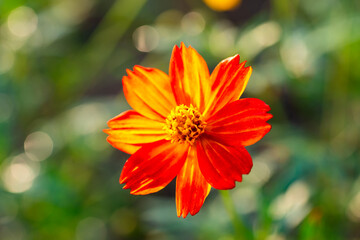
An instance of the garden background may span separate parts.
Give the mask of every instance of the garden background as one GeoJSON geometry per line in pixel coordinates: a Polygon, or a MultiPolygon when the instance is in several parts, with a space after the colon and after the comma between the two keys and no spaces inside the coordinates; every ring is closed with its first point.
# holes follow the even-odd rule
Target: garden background
{"type": "Polygon", "coordinates": [[[253,67],[253,72],[243,97],[255,97],[263,100],[271,106],[273,129],[260,142],[247,148],[253,157],[254,165],[252,172],[230,192],[234,205],[234,213],[259,240],[312,239],[360,239],[360,13],[360,0],[242,0],[233,5],[226,5],[226,1],[206,0],[130,0],[0,0],[0,240],[103,240],[107,239],[186,240],[198,239],[237,240],[231,219],[217,190],[213,189],[199,213],[184,219],[176,217],[173,182],[161,192],[145,196],[133,196],[118,183],[122,167],[128,156],[108,145],[104,132],[107,120],[130,108],[123,97],[121,80],[126,69],[138,65],[158,68],[167,72],[173,46],[183,42],[194,47],[207,61],[210,71],[224,58],[238,54],[253,67]]]}

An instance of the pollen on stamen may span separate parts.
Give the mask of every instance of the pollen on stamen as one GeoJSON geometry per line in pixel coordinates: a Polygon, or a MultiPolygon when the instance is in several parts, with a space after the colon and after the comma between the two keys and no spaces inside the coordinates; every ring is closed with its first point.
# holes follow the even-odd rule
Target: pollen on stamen
{"type": "Polygon", "coordinates": [[[167,117],[165,125],[163,129],[168,133],[167,140],[171,140],[171,142],[188,143],[192,145],[195,141],[204,131],[206,126],[206,122],[204,121],[202,116],[200,112],[192,105],[188,106],[182,104],[175,107],[167,117]]]}

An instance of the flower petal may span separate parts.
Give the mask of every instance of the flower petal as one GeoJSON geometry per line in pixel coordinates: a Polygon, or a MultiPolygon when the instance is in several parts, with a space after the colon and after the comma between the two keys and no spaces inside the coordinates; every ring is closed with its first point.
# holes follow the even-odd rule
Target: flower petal
{"type": "Polygon", "coordinates": [[[235,101],[227,105],[213,116],[207,120],[208,124],[205,131],[207,136],[226,145],[237,146],[246,146],[251,145],[260,140],[264,135],[270,131],[271,127],[266,121],[270,119],[272,115],[266,112],[270,110],[269,106],[261,100],[253,98],[247,98],[235,101]]]}
{"type": "Polygon", "coordinates": [[[151,119],[160,120],[166,118],[170,112],[176,105],[169,78],[167,74],[155,68],[147,68],[139,66],[135,66],[133,71],[127,70],[128,76],[123,76],[123,88],[124,94],[130,106],[140,114],[151,119]]]}
{"type": "Polygon", "coordinates": [[[191,47],[191,46],[187,48],[182,42],[180,48],[177,46],[174,47],[171,58],[170,63],[169,76],[170,74],[171,83],[177,104],[184,104],[188,106],[192,105],[197,107],[202,113],[205,105],[205,101],[209,96],[210,92],[209,83],[210,74],[207,65],[205,61],[199,54],[196,50],[191,47]]]}
{"type": "Polygon", "coordinates": [[[182,216],[184,219],[190,211],[191,216],[198,213],[210,191],[211,187],[206,181],[201,172],[197,161],[196,152],[196,148],[192,147],[189,152],[188,159],[187,157],[186,161],[177,177],[176,184],[176,199],[177,213],[178,217],[182,216]]]}
{"type": "Polygon", "coordinates": [[[232,147],[223,145],[215,141],[203,138],[199,141],[197,141],[197,153],[199,165],[200,169],[204,176],[207,182],[211,184],[212,187],[223,190],[227,189],[231,189],[235,187],[235,181],[242,182],[242,174],[248,174],[252,167],[252,160],[250,155],[244,147],[232,147]]]}
{"type": "Polygon", "coordinates": [[[136,152],[143,144],[148,143],[155,142],[165,138],[167,135],[163,129],[164,123],[146,118],[141,115],[135,111],[131,110],[123,113],[119,115],[108,121],[108,125],[111,129],[105,129],[104,132],[108,134],[107,141],[113,146],[118,149],[127,153],[132,154],[136,152]]]}
{"type": "Polygon", "coordinates": [[[120,183],[125,184],[124,189],[131,189],[130,194],[141,195],[148,194],[159,191],[167,185],[178,174],[186,159],[188,151],[188,144],[175,144],[166,140],[162,140],[157,142],[144,145],[144,146],[129,158],[125,164],[120,177],[120,183]]]}
{"type": "Polygon", "coordinates": [[[246,62],[239,63],[240,59],[240,55],[236,55],[233,57],[227,58],[218,64],[212,73],[210,78],[211,88],[211,94],[208,101],[206,102],[207,106],[204,112],[205,119],[210,116],[211,116],[222,108],[228,103],[239,99],[245,89],[246,86],[252,72],[252,67],[244,67],[246,62]]]}

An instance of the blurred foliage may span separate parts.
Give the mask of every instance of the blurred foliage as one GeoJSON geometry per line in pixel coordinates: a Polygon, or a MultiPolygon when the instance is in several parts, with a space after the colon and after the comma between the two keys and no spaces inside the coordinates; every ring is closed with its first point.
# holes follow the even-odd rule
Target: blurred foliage
{"type": "Polygon", "coordinates": [[[1,0],[0,6],[0,240],[32,239],[36,240],[61,239],[91,240],[114,239],[209,239],[232,240],[234,231],[230,219],[216,190],[212,191],[199,214],[184,220],[176,217],[173,184],[158,193],[147,196],[132,196],[118,184],[118,178],[127,155],[113,149],[105,140],[106,136],[102,131],[108,119],[129,108],[122,94],[121,76],[136,64],[167,70],[172,47],[182,41],[198,50],[205,58],[211,71],[222,59],[238,53],[255,69],[244,96],[260,98],[272,107],[272,131],[259,143],[248,148],[254,159],[253,171],[231,192],[238,217],[255,233],[256,239],[278,240],[291,239],[360,239],[360,67],[360,2],[356,0],[293,0],[241,0],[228,11],[216,12],[204,4],[215,1],[119,0],[33,0],[1,0]]]}

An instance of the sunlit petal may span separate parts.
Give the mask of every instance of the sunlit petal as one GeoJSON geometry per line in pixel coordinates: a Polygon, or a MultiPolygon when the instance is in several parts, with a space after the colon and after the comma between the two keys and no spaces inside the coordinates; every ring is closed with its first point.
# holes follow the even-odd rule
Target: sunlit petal
{"type": "Polygon", "coordinates": [[[164,123],[146,118],[135,111],[131,110],[123,113],[119,115],[108,121],[108,126],[111,128],[103,130],[108,134],[107,141],[113,146],[118,149],[127,153],[132,154],[136,152],[143,144],[149,143],[161,140],[166,138],[166,134],[163,129],[164,123]]]}
{"type": "Polygon", "coordinates": [[[178,174],[186,159],[188,151],[188,144],[175,144],[166,140],[162,140],[157,142],[144,145],[144,146],[129,158],[125,164],[120,177],[120,183],[125,184],[124,189],[131,189],[130,194],[143,195],[159,191],[163,188],[178,174]]]}
{"type": "Polygon", "coordinates": [[[261,100],[253,98],[247,98],[245,99],[241,99],[228,104],[208,120],[208,124],[206,129],[206,133],[209,137],[227,145],[236,146],[246,146],[251,145],[263,138],[265,134],[269,132],[272,126],[265,121],[269,120],[272,116],[271,114],[267,113],[271,108],[261,100]]]}
{"type": "Polygon", "coordinates": [[[212,73],[210,81],[211,89],[211,94],[209,98],[206,102],[206,108],[204,113],[205,119],[218,111],[230,102],[234,101],[240,98],[245,88],[250,77],[252,71],[252,67],[244,67],[246,62],[239,63],[240,59],[239,54],[234,56],[226,59],[219,63],[212,73]]]}
{"type": "Polygon", "coordinates": [[[185,163],[177,177],[176,184],[176,197],[177,215],[185,218],[189,214],[194,215],[198,213],[210,191],[211,187],[207,182],[201,172],[198,163],[196,153],[196,148],[192,147],[189,152],[188,158],[187,158],[185,163]]]}
{"type": "Polygon", "coordinates": [[[133,71],[127,70],[128,76],[123,76],[123,88],[124,94],[128,102],[133,109],[142,115],[150,119],[161,120],[167,117],[171,110],[176,104],[172,91],[168,75],[158,69],[150,68],[146,68],[139,66],[135,66],[133,71]]]}
{"type": "Polygon", "coordinates": [[[181,47],[175,46],[173,50],[170,62],[170,67],[169,72],[171,83],[177,104],[184,104],[188,106],[191,104],[195,106],[202,112],[204,108],[204,104],[210,93],[209,82],[210,77],[208,68],[206,63],[203,58],[199,55],[197,51],[191,47],[186,47],[182,42],[181,47]]]}
{"type": "Polygon", "coordinates": [[[248,174],[252,167],[252,160],[250,155],[244,147],[232,147],[223,145],[215,141],[209,139],[203,138],[197,142],[197,154],[200,168],[207,182],[211,184],[211,186],[217,189],[230,189],[235,187],[235,181],[242,182],[242,174],[248,174]]]}

